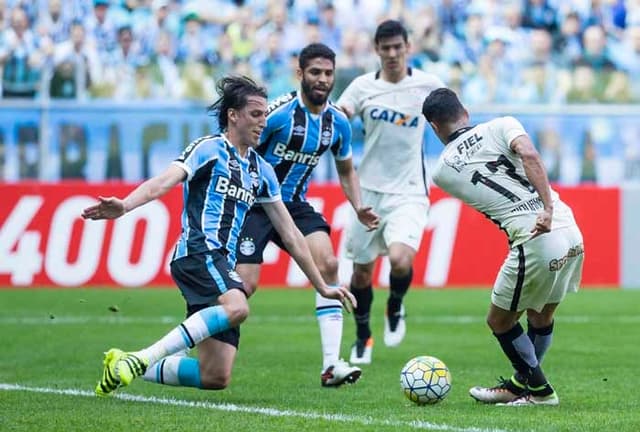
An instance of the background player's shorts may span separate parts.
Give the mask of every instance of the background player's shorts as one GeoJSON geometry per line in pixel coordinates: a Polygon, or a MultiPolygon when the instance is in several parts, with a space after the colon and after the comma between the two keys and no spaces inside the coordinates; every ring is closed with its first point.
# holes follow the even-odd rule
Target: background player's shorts
{"type": "Polygon", "coordinates": [[[360,223],[354,213],[346,235],[346,256],[356,263],[365,264],[373,261],[380,255],[388,255],[388,244],[397,242],[405,244],[417,251],[419,249],[424,230],[428,219],[429,202],[426,195],[387,194],[364,189],[362,189],[362,203],[367,206],[371,206],[380,217],[380,224],[378,229],[368,232],[366,226],[360,223]]]}
{"type": "Polygon", "coordinates": [[[540,312],[546,304],[562,302],[567,292],[577,292],[581,280],[584,257],[584,250],[582,234],[577,226],[571,226],[554,230],[550,233],[544,234],[511,249],[498,274],[492,293],[492,303],[503,309],[513,311],[519,311],[530,309],[540,312]]]}
{"type": "MultiPolygon", "coordinates": [[[[287,251],[281,239],[264,210],[261,206],[254,206],[248,213],[238,240],[238,245],[236,254],[237,264],[261,264],[263,261],[263,252],[269,241],[272,241],[282,249],[287,251]]],[[[284,203],[298,228],[304,236],[319,231],[323,231],[330,235],[330,227],[322,215],[314,210],[314,208],[307,202],[286,202],[284,203]]]]}
{"type": "MultiPolygon", "coordinates": [[[[185,256],[170,263],[171,274],[187,303],[187,317],[204,308],[218,304],[217,300],[219,296],[231,289],[238,289],[245,293],[242,281],[239,276],[230,266],[225,255],[216,250],[210,252],[185,256]]],[[[239,326],[211,336],[215,339],[225,342],[237,348],[239,343],[239,326]]]]}

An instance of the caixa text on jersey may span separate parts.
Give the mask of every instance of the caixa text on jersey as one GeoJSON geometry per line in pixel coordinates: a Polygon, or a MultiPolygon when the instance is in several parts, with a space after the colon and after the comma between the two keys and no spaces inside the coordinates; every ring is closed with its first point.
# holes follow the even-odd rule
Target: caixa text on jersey
{"type": "Polygon", "coordinates": [[[373,108],[370,112],[370,117],[374,120],[379,120],[388,122],[400,126],[414,128],[419,125],[419,116],[413,116],[401,113],[396,111],[377,108],[373,108]]]}

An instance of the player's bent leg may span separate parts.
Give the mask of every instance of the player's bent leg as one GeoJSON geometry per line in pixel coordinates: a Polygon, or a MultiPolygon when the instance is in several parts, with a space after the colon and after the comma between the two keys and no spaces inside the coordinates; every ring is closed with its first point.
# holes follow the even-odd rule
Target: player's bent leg
{"type": "Polygon", "coordinates": [[[148,368],[143,377],[144,381],[155,383],[174,386],[182,386],[200,388],[200,382],[199,363],[197,359],[189,357],[187,351],[183,350],[173,355],[167,356],[148,368]]]}
{"type": "Polygon", "coordinates": [[[389,283],[390,289],[384,320],[384,342],[386,346],[393,347],[398,346],[402,341],[406,334],[406,315],[403,303],[403,299],[409,289],[413,275],[412,266],[415,255],[415,250],[403,243],[396,242],[389,245],[389,259],[391,267],[391,271],[389,277],[389,283]]]}
{"type": "MultiPolygon", "coordinates": [[[[346,383],[355,383],[361,376],[361,369],[351,365],[340,359],[340,351],[343,327],[343,319],[342,304],[337,300],[325,298],[316,293],[316,315],[320,330],[323,359],[323,368],[321,374],[321,386],[326,387],[336,387],[346,383]]],[[[323,229],[307,235],[306,239],[315,262],[319,269],[325,281],[330,284],[338,284],[338,261],[334,254],[332,244],[328,234],[323,229]]]]}
{"type": "Polygon", "coordinates": [[[226,388],[230,384],[231,380],[232,370],[237,352],[237,348],[230,343],[212,338],[207,338],[198,345],[198,354],[200,381],[200,389],[219,390],[226,388]]]}
{"type": "Polygon", "coordinates": [[[527,334],[535,348],[536,357],[538,358],[539,363],[542,363],[544,356],[552,344],[554,324],[554,314],[558,304],[546,304],[540,313],[530,308],[527,312],[527,317],[528,325],[527,334]]]}
{"type": "MultiPolygon", "coordinates": [[[[229,323],[229,327],[235,327],[241,324],[249,315],[249,305],[245,293],[239,289],[231,289],[218,297],[218,302],[224,309],[226,313],[226,317],[229,323]]],[[[210,332],[211,335],[227,328],[210,332]]]]}
{"type": "Polygon", "coordinates": [[[243,282],[244,288],[249,298],[256,291],[259,281],[261,264],[255,263],[243,263],[241,264],[237,264],[235,270],[239,275],[243,282]]]}
{"type": "Polygon", "coordinates": [[[323,370],[332,365],[336,364],[340,356],[340,351],[343,327],[343,320],[342,305],[339,300],[323,298],[320,294],[316,293],[315,298],[316,317],[319,325],[323,360],[323,370]]]}
{"type": "Polygon", "coordinates": [[[371,336],[370,321],[370,312],[373,299],[372,279],[372,273],[375,262],[364,264],[354,263],[350,288],[357,301],[358,306],[354,309],[353,313],[356,324],[356,340],[352,347],[350,359],[350,362],[354,364],[370,364],[372,360],[372,356],[373,340],[371,336]]]}

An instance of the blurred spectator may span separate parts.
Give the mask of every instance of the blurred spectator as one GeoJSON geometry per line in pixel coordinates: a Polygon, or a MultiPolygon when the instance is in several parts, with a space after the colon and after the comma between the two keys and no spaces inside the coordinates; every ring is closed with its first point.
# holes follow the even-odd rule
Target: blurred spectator
{"type": "Polygon", "coordinates": [[[100,89],[99,94],[121,100],[132,99],[136,97],[136,68],[147,62],[139,55],[139,47],[134,40],[132,28],[127,25],[118,29],[117,34],[117,44],[115,49],[109,53],[108,57],[104,64],[104,87],[100,89]]]}
{"type": "Polygon", "coordinates": [[[440,35],[440,29],[435,11],[432,7],[426,6],[417,10],[415,14],[408,18],[408,27],[411,31],[413,38],[413,54],[411,60],[412,65],[421,69],[435,73],[434,66],[440,62],[440,48],[442,41],[440,35]]]}
{"type": "Polygon", "coordinates": [[[256,29],[253,22],[252,10],[248,7],[244,7],[239,9],[238,13],[236,15],[237,20],[228,26],[226,32],[229,36],[232,48],[234,54],[234,58],[241,60],[246,60],[251,56],[255,49],[254,41],[256,40],[255,35],[256,29]]]}
{"type": "Polygon", "coordinates": [[[321,6],[319,21],[321,38],[321,42],[328,46],[340,55],[341,47],[342,28],[337,23],[336,10],[331,2],[327,2],[321,6]]]}
{"type": "Polygon", "coordinates": [[[184,64],[182,68],[182,83],[184,90],[183,97],[188,100],[209,101],[216,99],[215,84],[210,74],[203,63],[191,61],[184,64]]]}
{"type": "Polygon", "coordinates": [[[485,42],[484,38],[485,32],[484,17],[480,11],[473,10],[466,18],[460,37],[455,37],[451,35],[445,35],[441,52],[444,60],[449,63],[456,62],[460,63],[464,69],[470,71],[474,69],[474,64],[478,63],[481,56],[484,52],[485,48],[485,42]]]}
{"type": "Polygon", "coordinates": [[[333,4],[336,10],[336,15],[339,27],[343,29],[353,29],[357,31],[363,30],[369,32],[376,28],[378,17],[385,13],[386,0],[333,0],[333,4]]]}
{"type": "Polygon", "coordinates": [[[94,7],[90,15],[86,18],[85,23],[86,32],[88,37],[96,47],[99,53],[103,55],[113,50],[116,45],[116,25],[112,17],[108,14],[109,8],[109,0],[93,0],[94,7]]]}
{"type": "Polygon", "coordinates": [[[163,31],[156,35],[155,48],[152,53],[147,64],[136,69],[136,82],[145,84],[147,88],[143,93],[139,92],[138,96],[146,95],[147,98],[177,100],[182,96],[183,90],[179,71],[174,58],[175,56],[172,36],[169,32],[163,31]]]}
{"type": "Polygon", "coordinates": [[[571,103],[625,103],[630,101],[631,97],[628,78],[622,73],[610,67],[603,67],[596,70],[590,63],[580,60],[574,66],[571,80],[571,87],[567,96],[567,101],[571,103]]]}
{"type": "Polygon", "coordinates": [[[586,28],[583,34],[583,49],[582,54],[579,58],[578,61],[588,64],[596,70],[600,70],[604,68],[613,69],[617,68],[610,58],[607,46],[607,40],[605,30],[600,26],[591,26],[586,28]]]}
{"type": "Polygon", "coordinates": [[[578,60],[582,53],[582,42],[581,23],[579,15],[575,12],[570,12],[562,22],[559,30],[554,39],[554,49],[558,54],[562,65],[567,66],[578,60]]]}
{"type": "Polygon", "coordinates": [[[633,27],[629,27],[625,30],[622,43],[618,45],[617,49],[612,50],[615,55],[616,62],[628,77],[637,77],[631,81],[631,97],[634,102],[640,102],[640,80],[636,78],[640,76],[640,26],[633,27]]]}
{"type": "Polygon", "coordinates": [[[592,0],[590,3],[590,7],[587,13],[583,18],[584,27],[595,26],[601,26],[609,33],[616,36],[620,34],[625,25],[625,20],[626,12],[623,1],[619,0],[592,0]]]}
{"type": "Polygon", "coordinates": [[[523,19],[523,26],[526,28],[540,28],[545,29],[553,35],[556,31],[558,26],[556,10],[551,6],[549,5],[547,0],[525,0],[523,19]]]}
{"type": "Polygon", "coordinates": [[[374,53],[369,33],[364,32],[360,32],[350,29],[345,29],[342,34],[342,52],[336,58],[336,68],[333,95],[335,100],[355,77],[364,73],[368,70],[372,70],[378,67],[376,57],[374,53]]]}
{"type": "Polygon", "coordinates": [[[89,90],[92,84],[102,81],[102,70],[98,53],[94,45],[87,42],[84,25],[76,21],[70,27],[70,39],[57,45],[54,52],[53,60],[54,70],[50,87],[50,96],[54,98],[68,98],[87,99],[89,90]]]}
{"type": "Polygon", "coordinates": [[[260,80],[268,86],[272,81],[283,75],[290,74],[289,56],[285,55],[281,48],[283,35],[279,32],[274,32],[268,35],[266,43],[266,47],[262,49],[253,56],[251,60],[254,69],[260,80]]]}
{"type": "Polygon", "coordinates": [[[624,103],[629,101],[631,97],[629,82],[628,78],[623,72],[619,71],[611,59],[607,45],[606,35],[602,26],[591,26],[586,29],[583,35],[583,53],[575,65],[588,66],[592,69],[594,77],[593,90],[595,94],[595,100],[599,102],[618,103],[624,103]]]}
{"type": "Polygon", "coordinates": [[[11,27],[3,32],[0,44],[0,64],[2,68],[2,93],[5,98],[33,98],[38,91],[41,72],[41,67],[44,63],[44,59],[37,46],[34,34],[30,29],[27,14],[22,8],[14,8],[11,13],[11,27]]]}
{"type": "Polygon", "coordinates": [[[640,26],[640,0],[626,0],[626,7],[625,26],[628,27],[636,26],[640,26]]]}
{"type": "MultiPolygon", "coordinates": [[[[10,15],[9,10],[7,4],[7,0],[0,0],[0,32],[3,32],[10,27],[10,15]]],[[[1,175],[0,178],[2,178],[1,175]]]]}
{"type": "Polygon", "coordinates": [[[203,29],[203,24],[198,14],[194,12],[189,12],[183,18],[182,30],[179,37],[176,56],[176,61],[180,63],[194,62],[204,62],[213,63],[214,58],[211,43],[203,29]]]}
{"type": "Polygon", "coordinates": [[[505,86],[501,86],[497,75],[493,71],[494,65],[492,59],[488,54],[480,55],[475,73],[471,75],[462,88],[466,103],[470,105],[475,104],[486,104],[511,102],[508,98],[508,90],[505,86]]]}
{"type": "Polygon", "coordinates": [[[266,41],[268,34],[275,32],[281,33],[283,42],[282,49],[287,54],[299,52],[306,44],[303,31],[300,26],[289,21],[286,8],[282,2],[272,2],[267,12],[267,19],[264,25],[259,28],[256,33],[256,37],[258,41],[266,41]]]}
{"type": "Polygon", "coordinates": [[[529,31],[522,26],[522,8],[519,2],[510,2],[503,6],[503,22],[502,26],[496,27],[491,27],[486,31],[490,34],[493,32],[502,32],[504,38],[508,43],[508,48],[507,57],[515,62],[520,62],[525,61],[528,51],[529,35],[529,31]]]}
{"type": "Polygon", "coordinates": [[[173,40],[170,44],[175,45],[177,41],[176,37],[178,33],[179,23],[179,18],[173,13],[171,13],[169,6],[170,0],[153,0],[151,4],[152,14],[150,18],[140,26],[135,34],[140,43],[140,51],[143,56],[152,56],[160,34],[164,32],[165,36],[171,36],[173,40]]]}
{"type": "Polygon", "coordinates": [[[61,0],[49,0],[47,8],[41,8],[39,11],[37,21],[35,25],[36,33],[42,37],[48,37],[55,43],[60,43],[66,40],[69,36],[71,21],[69,14],[64,12],[61,0]]]}
{"type": "Polygon", "coordinates": [[[640,101],[640,41],[640,0],[386,0],[95,0],[0,0],[0,62],[5,97],[33,97],[40,93],[60,97],[84,97],[74,90],[78,82],[86,81],[92,97],[123,98],[135,97],[168,98],[183,97],[186,83],[192,89],[197,87],[193,80],[202,73],[214,79],[222,74],[247,72],[260,80],[271,90],[287,91],[296,78],[292,59],[307,42],[323,41],[337,52],[335,96],[357,75],[379,67],[372,45],[372,30],[380,20],[389,17],[400,19],[409,27],[412,46],[411,66],[435,72],[451,86],[462,90],[461,98],[475,100],[529,103],[560,103],[568,97],[572,101],[640,101]],[[74,20],[85,25],[84,51],[91,48],[98,53],[100,66],[91,66],[83,81],[73,63],[53,59],[74,44],[69,26],[74,20]],[[16,12],[23,15],[15,25],[8,23],[16,12]],[[98,70],[103,78],[97,82],[90,70],[98,70]],[[574,76],[585,77],[587,82],[573,83],[574,76]]]}
{"type": "Polygon", "coordinates": [[[466,8],[467,0],[440,0],[436,3],[435,7],[438,16],[438,20],[441,26],[443,34],[457,35],[461,34],[461,30],[459,29],[459,25],[466,15],[466,8]]]}

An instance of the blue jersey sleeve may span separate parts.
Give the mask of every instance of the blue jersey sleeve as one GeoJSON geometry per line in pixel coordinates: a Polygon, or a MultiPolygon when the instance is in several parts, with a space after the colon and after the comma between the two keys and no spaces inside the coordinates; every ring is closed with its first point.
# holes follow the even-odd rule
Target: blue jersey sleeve
{"type": "Polygon", "coordinates": [[[331,150],[336,160],[344,160],[352,157],[352,128],[347,116],[338,109],[334,110],[335,124],[337,135],[337,139],[331,147],[331,150]]]}
{"type": "Polygon", "coordinates": [[[291,112],[291,107],[289,103],[296,97],[295,91],[290,93],[286,94],[279,97],[269,104],[267,111],[266,125],[261,134],[260,141],[260,145],[268,144],[272,136],[289,123],[291,112]]]}
{"type": "Polygon", "coordinates": [[[187,177],[186,181],[190,181],[199,168],[208,162],[219,158],[221,152],[224,148],[224,142],[222,137],[207,136],[196,139],[187,146],[182,153],[173,163],[181,167],[187,173],[187,177]]]}
{"type": "Polygon", "coordinates": [[[281,199],[280,188],[275,172],[272,166],[261,157],[258,157],[259,167],[261,175],[260,180],[260,184],[258,188],[258,194],[256,198],[256,203],[270,202],[274,202],[281,199]]]}

